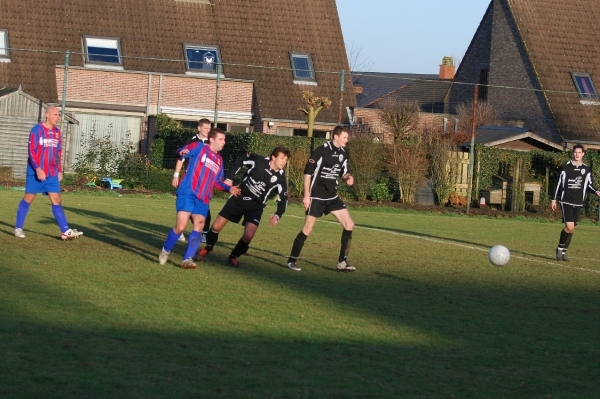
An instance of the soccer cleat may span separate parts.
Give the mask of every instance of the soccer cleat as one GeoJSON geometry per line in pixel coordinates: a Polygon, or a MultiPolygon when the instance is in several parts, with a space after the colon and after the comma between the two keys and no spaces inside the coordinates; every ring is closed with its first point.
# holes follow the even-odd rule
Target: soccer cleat
{"type": "Polygon", "coordinates": [[[337,270],[341,272],[352,272],[356,270],[356,268],[352,266],[346,261],[342,261],[337,264],[337,270]]]}
{"type": "Polygon", "coordinates": [[[569,259],[565,250],[560,249],[562,248],[557,248],[556,251],[556,256],[557,260],[562,261],[569,261],[569,259]]]}
{"type": "Polygon", "coordinates": [[[562,254],[562,260],[568,262],[569,260],[569,258],[566,251],[565,250],[562,254]]]}
{"type": "Polygon", "coordinates": [[[178,242],[186,242],[186,239],[183,233],[182,233],[178,239],[178,242]]]}
{"type": "Polygon", "coordinates": [[[195,260],[202,261],[212,250],[212,248],[204,247],[202,247],[198,252],[195,258],[195,260]]]}
{"type": "Polygon", "coordinates": [[[205,243],[207,242],[206,239],[206,233],[202,233],[201,238],[201,243],[205,243]]]}
{"type": "Polygon", "coordinates": [[[76,229],[68,229],[68,230],[61,234],[61,239],[64,240],[68,240],[77,238],[83,235],[83,232],[81,232],[76,229]]]}
{"type": "Polygon", "coordinates": [[[15,237],[21,238],[25,238],[25,236],[24,232],[22,228],[16,228],[15,227],[14,232],[15,237]]]}
{"type": "Polygon", "coordinates": [[[196,269],[196,265],[191,258],[190,258],[183,260],[181,267],[183,269],[196,269]]]}
{"type": "Polygon", "coordinates": [[[160,266],[161,265],[165,265],[168,259],[170,252],[165,251],[164,248],[163,248],[160,253],[158,258],[160,266]]]}
{"type": "Polygon", "coordinates": [[[292,261],[294,262],[288,262],[287,265],[288,268],[295,271],[301,271],[301,268],[297,266],[296,262],[292,261]]]}
{"type": "Polygon", "coordinates": [[[230,255],[227,260],[228,264],[234,267],[239,267],[239,262],[237,257],[230,255]]]}

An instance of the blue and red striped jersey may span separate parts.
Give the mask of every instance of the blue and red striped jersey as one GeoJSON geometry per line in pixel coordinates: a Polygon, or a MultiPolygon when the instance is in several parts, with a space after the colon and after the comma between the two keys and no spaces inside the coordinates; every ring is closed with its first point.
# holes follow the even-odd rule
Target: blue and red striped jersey
{"type": "Polygon", "coordinates": [[[60,129],[56,126],[50,129],[45,127],[42,122],[33,127],[30,133],[28,147],[28,161],[27,174],[35,176],[37,167],[41,167],[47,176],[57,176],[59,172],[62,172],[61,157],[62,159],[62,139],[60,129]]]}
{"type": "Polygon", "coordinates": [[[189,158],[189,164],[186,173],[177,190],[177,195],[188,195],[193,194],[203,202],[208,204],[215,188],[228,193],[231,187],[223,182],[224,175],[223,160],[220,154],[211,150],[209,146],[199,141],[187,145],[177,150],[178,154],[186,148],[189,152],[182,157],[189,158]]]}

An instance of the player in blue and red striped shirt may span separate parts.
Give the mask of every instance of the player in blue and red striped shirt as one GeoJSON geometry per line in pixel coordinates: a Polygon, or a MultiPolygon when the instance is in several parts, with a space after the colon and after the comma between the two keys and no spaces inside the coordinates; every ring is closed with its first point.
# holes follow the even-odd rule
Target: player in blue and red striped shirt
{"type": "Polygon", "coordinates": [[[61,239],[66,240],[79,237],[84,233],[69,228],[64,211],[61,204],[60,183],[63,177],[63,172],[61,163],[62,155],[62,139],[60,130],[57,126],[60,119],[60,111],[55,105],[47,108],[45,115],[45,121],[34,126],[30,132],[28,148],[28,162],[26,176],[26,185],[24,198],[18,205],[14,235],[20,238],[24,238],[23,226],[31,204],[38,193],[43,193],[48,195],[52,204],[52,211],[61,231],[61,239]]]}
{"type": "Polygon", "coordinates": [[[218,152],[222,150],[225,144],[225,133],[220,129],[212,129],[208,135],[209,145],[199,142],[195,142],[185,146],[177,151],[179,155],[185,158],[189,158],[189,163],[186,175],[179,185],[177,192],[176,210],[177,214],[176,226],[170,231],[159,255],[159,262],[162,266],[167,262],[169,254],[177,242],[181,234],[185,230],[191,214],[193,222],[193,230],[188,239],[188,246],[184,255],[181,267],[193,269],[197,267],[192,258],[201,243],[201,233],[207,214],[210,200],[214,189],[226,191],[235,196],[240,194],[239,187],[227,185],[223,181],[224,176],[223,159],[218,152]]]}

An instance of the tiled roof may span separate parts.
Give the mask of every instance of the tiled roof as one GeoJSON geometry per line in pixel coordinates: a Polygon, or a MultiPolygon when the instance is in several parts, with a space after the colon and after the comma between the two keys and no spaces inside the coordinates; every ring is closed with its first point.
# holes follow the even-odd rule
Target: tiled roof
{"type": "MultiPolygon", "coordinates": [[[[254,0],[250,1],[228,0],[213,0],[211,5],[187,1],[163,0],[63,0],[59,1],[37,0],[3,0],[0,6],[0,28],[8,29],[12,60],[0,69],[0,86],[22,84],[24,90],[45,101],[56,102],[60,94],[56,90],[54,65],[64,65],[64,52],[67,48],[72,52],[70,65],[83,66],[82,35],[120,38],[124,69],[145,71],[183,74],[185,70],[183,59],[183,43],[219,46],[226,78],[254,80],[260,117],[277,119],[302,120],[302,114],[295,109],[301,104],[301,90],[309,89],[319,96],[328,96],[333,102],[333,106],[319,114],[319,122],[336,122],[339,110],[340,75],[330,72],[349,71],[335,0],[254,0]],[[301,86],[293,83],[289,55],[290,51],[311,53],[318,86],[301,86]],[[57,51],[62,53],[25,52],[16,49],[39,49],[57,51]],[[180,61],[149,60],[129,57],[141,57],[176,60],[180,61]]],[[[343,106],[355,106],[354,90],[348,73],[343,106]]]]}
{"type": "MultiPolygon", "coordinates": [[[[526,139],[530,139],[538,142],[550,148],[558,150],[564,150],[561,146],[546,139],[534,133],[530,130],[526,128],[505,126],[482,126],[477,129],[477,133],[475,136],[475,144],[483,144],[487,146],[496,146],[507,142],[526,139]]],[[[470,141],[459,145],[465,147],[470,147],[470,141]]]]}
{"type": "Polygon", "coordinates": [[[443,113],[445,109],[444,99],[452,83],[450,80],[434,79],[430,80],[417,80],[389,94],[389,96],[396,99],[401,102],[419,102],[422,112],[429,113],[443,113]]]}
{"type": "Polygon", "coordinates": [[[510,7],[511,12],[542,87],[546,92],[546,97],[563,139],[581,141],[600,141],[600,113],[597,106],[581,105],[569,72],[585,72],[590,74],[597,87],[600,87],[600,0],[538,0],[534,2],[527,0],[505,0],[510,7]]]}
{"type": "Polygon", "coordinates": [[[356,87],[361,87],[362,91],[356,94],[357,107],[368,107],[386,95],[391,93],[407,85],[414,83],[416,79],[438,79],[438,75],[426,74],[389,73],[370,72],[352,72],[353,85],[356,87]]]}

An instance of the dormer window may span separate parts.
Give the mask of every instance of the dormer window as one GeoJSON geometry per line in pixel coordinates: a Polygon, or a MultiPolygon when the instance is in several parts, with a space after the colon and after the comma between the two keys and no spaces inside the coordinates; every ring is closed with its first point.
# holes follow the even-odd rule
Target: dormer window
{"type": "Polygon", "coordinates": [[[9,54],[8,35],[8,31],[4,29],[0,29],[0,62],[10,62],[9,54]]]}
{"type": "Polygon", "coordinates": [[[117,38],[105,38],[85,36],[83,39],[84,43],[85,56],[86,66],[92,66],[95,64],[99,66],[117,66],[122,67],[121,53],[119,39],[117,38]]]}
{"type": "Polygon", "coordinates": [[[191,74],[201,74],[216,75],[217,71],[217,65],[221,62],[219,50],[217,46],[209,46],[185,44],[184,48],[186,64],[186,70],[191,74]]]}
{"type": "Polygon", "coordinates": [[[598,100],[598,96],[591,78],[588,73],[576,72],[570,72],[581,101],[594,101],[594,102],[598,100]]]}
{"type": "Polygon", "coordinates": [[[301,53],[291,52],[290,57],[294,80],[294,83],[301,84],[316,84],[314,71],[310,54],[308,53],[301,53]]]}

